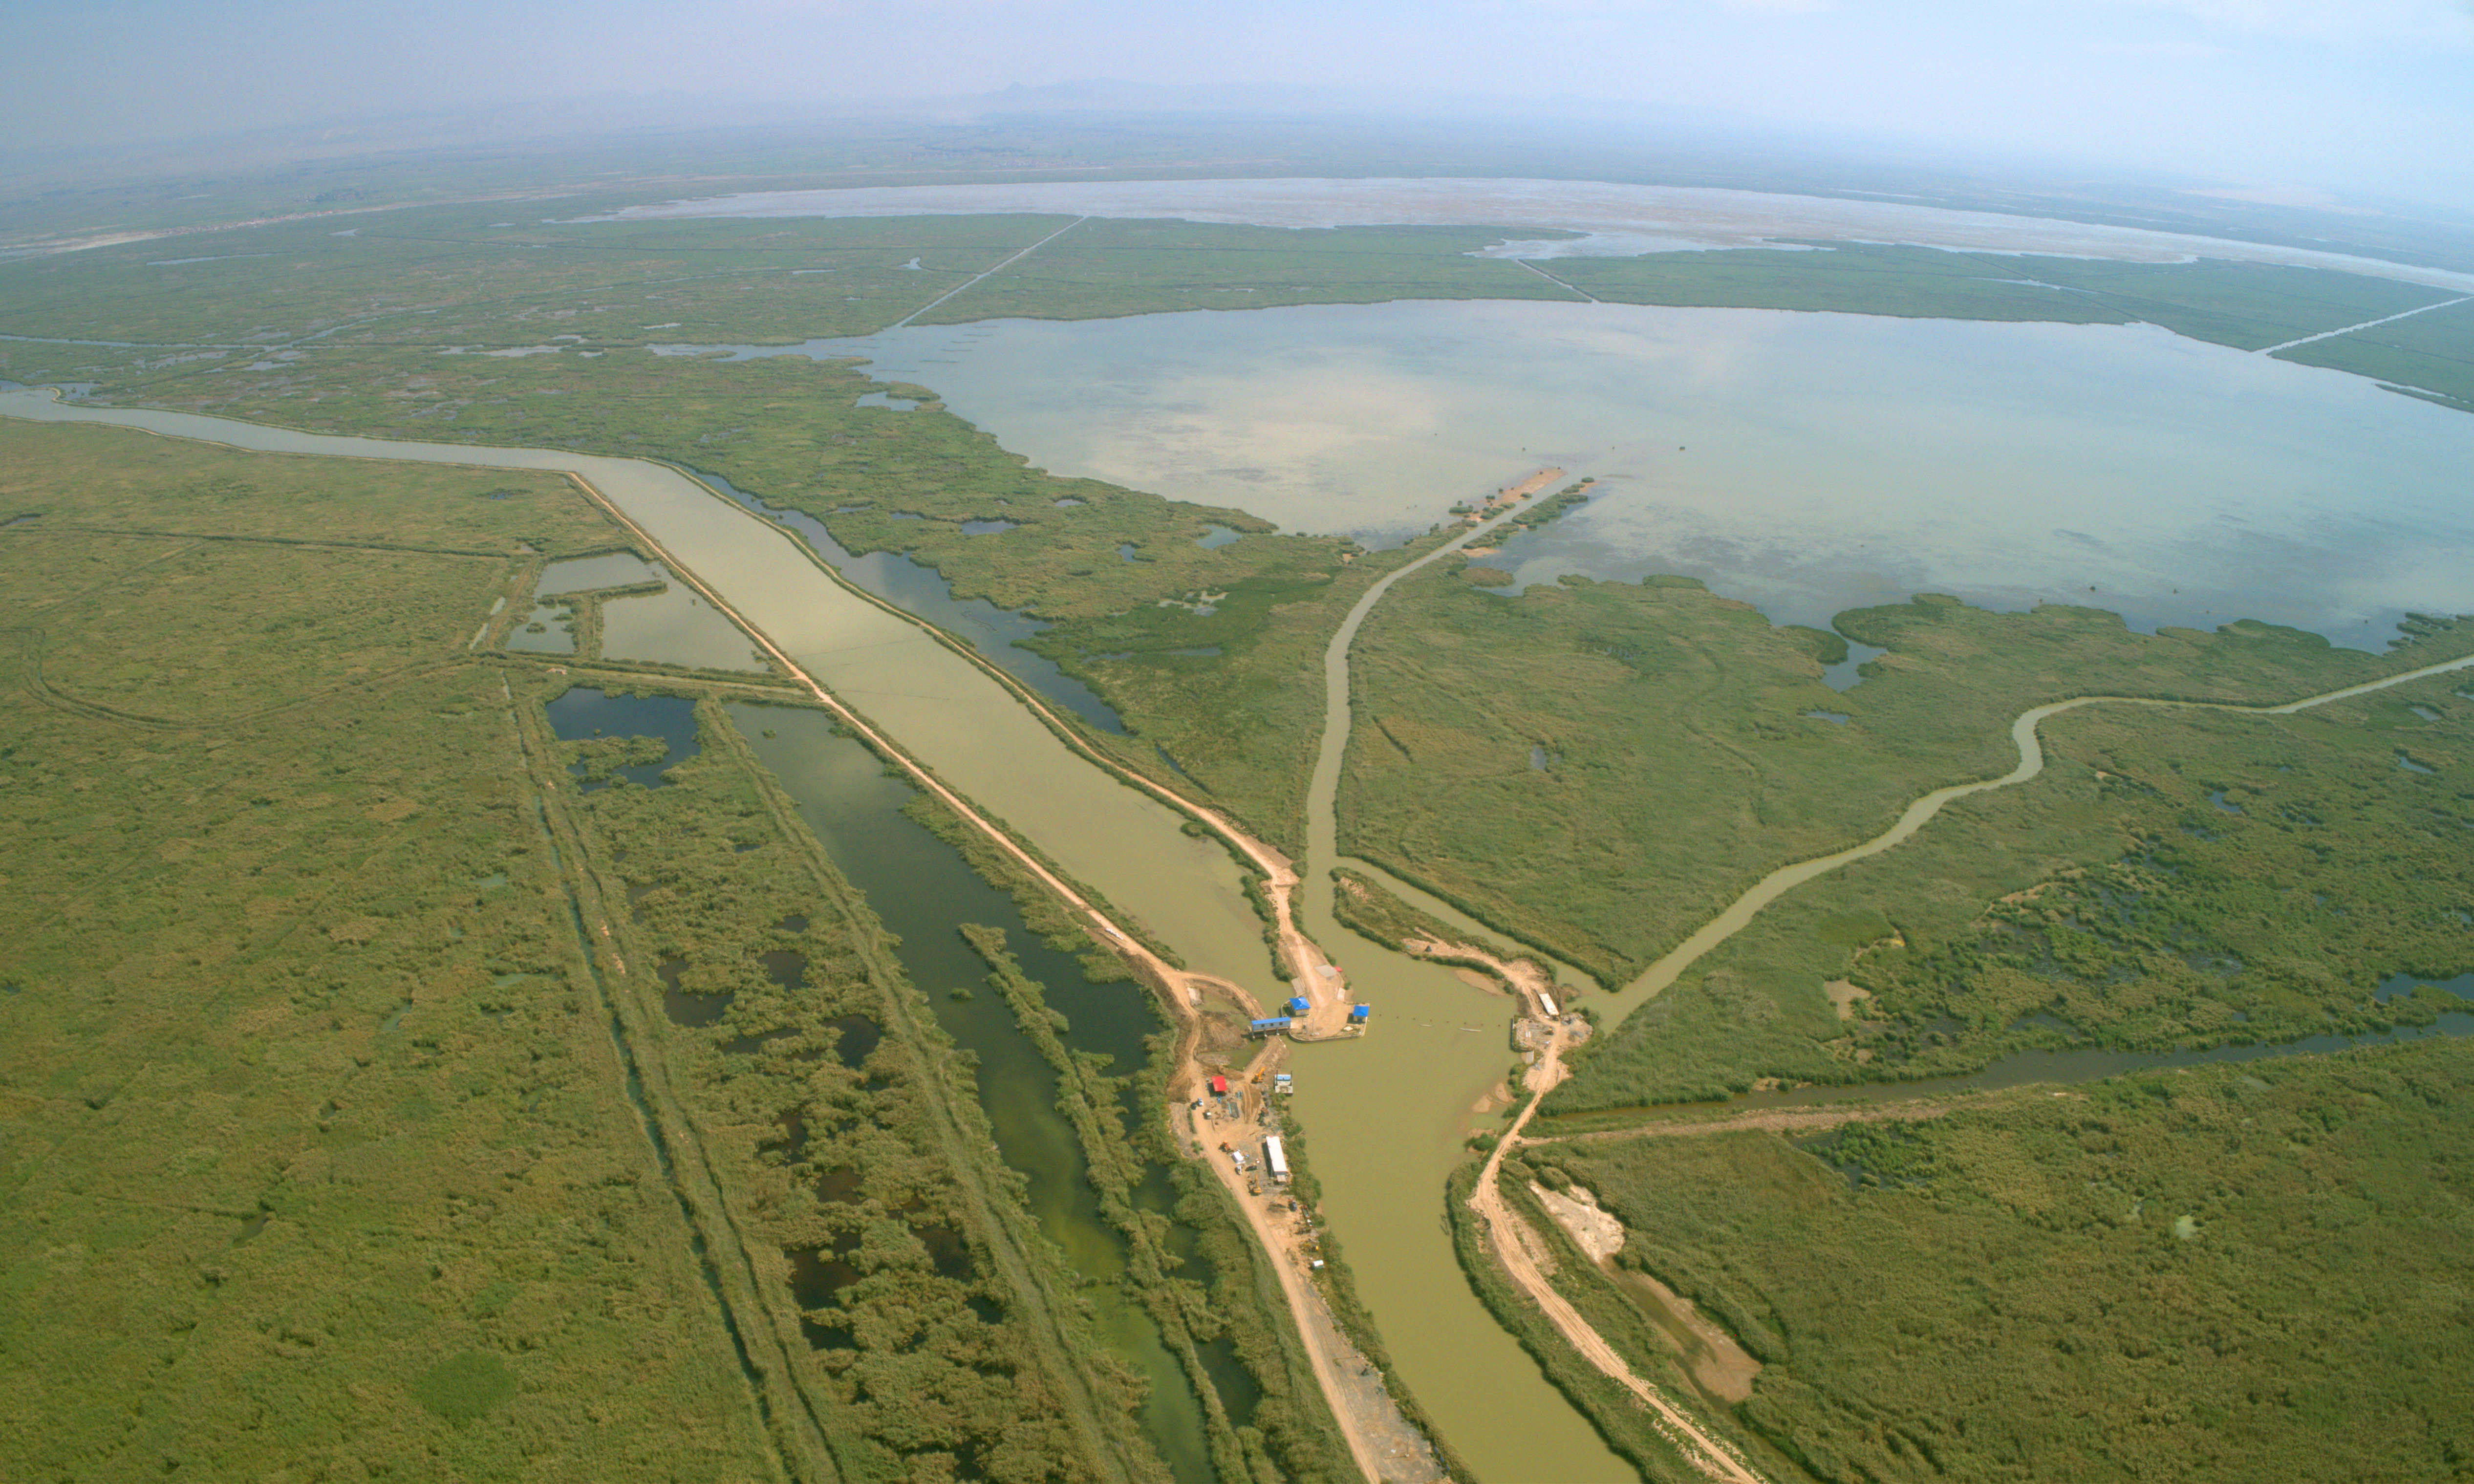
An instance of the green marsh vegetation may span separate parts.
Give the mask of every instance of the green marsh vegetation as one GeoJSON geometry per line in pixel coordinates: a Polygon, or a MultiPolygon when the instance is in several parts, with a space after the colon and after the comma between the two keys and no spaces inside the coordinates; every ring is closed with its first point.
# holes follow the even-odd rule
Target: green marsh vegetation
{"type": "MultiPolygon", "coordinates": [[[[1331,1422],[1271,1261],[1218,1180],[1174,1146],[1165,1104],[1175,1036],[1165,1023],[1147,1042],[1151,1055],[1138,1072],[1117,1075],[1104,1058],[1074,1051],[1059,1038],[1070,1027],[1018,968],[990,950],[1000,946],[984,927],[965,926],[963,934],[995,968],[990,981],[1059,1075],[1059,1108],[1094,1131],[1084,1136],[1091,1180],[1109,1221],[1126,1231],[1129,1248],[1126,1277],[1182,1360],[1187,1343],[1222,1347],[1251,1381],[1232,1381],[1228,1366],[1210,1367],[1207,1410],[1232,1409],[1231,1394],[1250,1394],[1249,1418],[1229,1414],[1249,1463],[1268,1453],[1296,1477],[1349,1476],[1353,1466],[1331,1422]]],[[[947,812],[922,797],[907,810],[962,853],[982,878],[1009,889],[1026,924],[1052,948],[1078,953],[1093,980],[1126,978],[1123,961],[1103,948],[1048,892],[947,812]]],[[[1414,1396],[1398,1382],[1374,1320],[1362,1302],[1337,1236],[1321,1230],[1319,1252],[1326,1264],[1312,1276],[1339,1328],[1378,1372],[1395,1404],[1451,1470],[1466,1472],[1414,1396]]],[[[1309,1218],[1322,1202],[1304,1131],[1282,1106],[1273,1130],[1285,1137],[1293,1172],[1290,1197],[1309,1218]]],[[[1208,1008],[1197,1034],[1207,1048],[1219,1030],[1208,1008]]],[[[1239,1021],[1228,1026],[1234,1061],[1205,1060],[1234,1069],[1247,1054],[1234,1042],[1239,1021]]]]}
{"type": "Polygon", "coordinates": [[[1302,791],[1321,713],[1320,648],[1348,604],[1395,554],[1363,555],[1345,538],[1282,535],[1245,512],[1182,502],[1097,481],[1046,475],[933,401],[905,412],[855,404],[876,385],[849,366],[789,357],[734,363],[632,354],[581,363],[563,355],[500,361],[415,351],[337,352],[332,389],[310,395],[227,396],[225,381],[208,381],[183,407],[329,431],[594,450],[669,459],[820,520],[852,553],[897,550],[942,573],[959,598],[983,597],[1052,623],[1031,645],[1098,690],[1125,717],[1133,743],[1115,748],[1128,765],[1170,778],[1153,746],[1164,747],[1190,778],[1277,840],[1302,835],[1302,791]],[[1216,524],[1242,534],[1213,548],[1197,544],[1216,524]],[[973,535],[963,522],[1014,522],[1012,529],[973,535]]]}
{"type": "Polygon", "coordinates": [[[517,575],[519,541],[606,542],[600,518],[555,478],[241,455],[107,429],[0,426],[12,501],[44,514],[0,538],[12,706],[0,738],[8,963],[0,986],[0,1161],[10,1192],[0,1229],[5,1471],[19,1478],[117,1478],[179,1469],[222,1476],[425,1467],[473,1476],[773,1478],[778,1465],[653,1152],[641,1134],[539,823],[499,674],[463,650],[494,596],[517,575]],[[395,548],[287,544],[381,538],[395,548]],[[211,541],[121,534],[181,528],[211,541]]]}
{"type": "MultiPolygon", "coordinates": [[[[1143,1413],[1155,1438],[1179,1436],[1178,1411],[1191,1408],[1193,1467],[1227,1477],[1335,1477],[1350,1467],[1286,1308],[1276,1274],[1216,1180],[1171,1139],[1165,1100],[1178,1037],[1117,956],[1097,943],[1050,892],[946,809],[895,776],[856,775],[846,765],[873,758],[852,738],[832,738],[843,756],[802,784],[802,806],[820,836],[884,903],[913,982],[934,987],[937,1015],[975,1059],[981,1098],[1040,1224],[1086,1292],[1114,1354],[1144,1364],[1152,1386],[1143,1413]],[[1150,1322],[1150,1335],[1123,1322],[1128,1308],[1150,1322]]],[[[740,725],[765,737],[756,749],[779,748],[760,708],[734,708],[740,725]]],[[[817,737],[784,723],[782,738],[817,737]]]]}
{"type": "Polygon", "coordinates": [[[2279,358],[2334,369],[2372,378],[2462,410],[2474,411],[2474,304],[2460,304],[2279,353],[2279,358]]]}
{"type": "MultiPolygon", "coordinates": [[[[1618,1453],[1654,1484],[1693,1484],[1707,1478],[1659,1430],[1650,1413],[1631,1391],[1605,1375],[1572,1346],[1509,1278],[1468,1204],[1483,1165],[1474,1159],[1456,1169],[1447,1185],[1447,1214],[1459,1265],[1490,1312],[1517,1340],[1553,1384],[1618,1453]]],[[[1651,1320],[1613,1284],[1595,1276],[1589,1260],[1525,1189],[1531,1166],[1508,1159],[1500,1180],[1507,1204],[1549,1257],[1540,1267],[1580,1314],[1642,1376],[1682,1401],[1691,1397],[1690,1383],[1681,1369],[1666,1363],[1667,1348],[1657,1339],[1651,1320]]],[[[1700,1417],[1740,1448],[1753,1451],[1765,1472],[1776,1472],[1771,1460],[1747,1448],[1754,1436],[1725,1424],[1734,1420],[1722,1409],[1701,1407],[1700,1417]]]]}
{"type": "MultiPolygon", "coordinates": [[[[857,1477],[1154,1477],[1159,1466],[1125,1415],[1140,1383],[1101,1349],[982,1132],[967,1072],[858,902],[708,711],[701,753],[658,790],[620,785],[571,798],[549,755],[599,781],[650,750],[623,739],[555,748],[529,706],[460,647],[524,562],[612,539],[555,480],[302,463],[309,477],[229,497],[167,474],[77,480],[92,509],[12,483],[45,556],[0,562],[36,693],[5,760],[47,851],[15,868],[31,956],[0,1015],[45,1015],[10,1046],[18,1334],[74,1365],[15,1373],[10,1451],[67,1476],[187,1457],[236,1469],[339,1450],[590,1477],[838,1472],[857,1477]],[[114,1375],[161,1409],[102,1416],[72,1382],[114,1375]],[[610,925],[621,969],[599,978],[569,904],[610,925]],[[225,525],[158,524],[149,501],[175,488],[225,525]],[[66,514],[182,534],[67,537],[66,514]],[[44,986],[100,981],[107,995],[67,1007],[44,986]],[[275,625],[208,652],[241,614],[275,625]],[[541,783],[558,846],[527,815],[541,783]],[[658,1432],[631,1399],[668,1399],[658,1432]]],[[[1271,839],[1294,845],[1329,626],[1390,561],[1219,510],[1036,473],[929,400],[902,414],[854,404],[876,386],[846,366],[650,357],[646,341],[788,341],[881,328],[1064,223],[1052,218],[491,228],[488,210],[456,209],[220,234],[216,251],[271,255],[156,268],[160,244],[0,266],[0,329],[152,344],[0,347],[8,376],[102,380],[108,397],[334,430],[665,456],[823,518],[850,549],[908,551],[972,595],[1053,620],[1040,645],[1121,709],[1146,769],[1153,744],[1271,839]]],[[[1910,843],[1785,901],[1581,1062],[1557,1110],[1710,1095],[1764,1076],[1837,1081],[1965,1070],[2008,1048],[2063,1043],[2159,1046],[2430,1018],[2436,1000],[2371,1001],[2380,972],[2449,973],[2455,701],[2435,685],[2407,720],[2379,700],[2285,721],[2083,713],[2057,720],[2049,778],[1957,809],[1910,843]],[[2299,739],[2273,755],[2223,729],[2299,739]],[[1842,1020],[1822,984],[1862,989],[1842,1020]]],[[[2384,664],[2260,628],[2144,638],[2081,609],[1997,617],[1929,600],[1840,620],[1891,652],[1845,697],[1817,683],[1837,636],[1784,630],[1686,585],[1570,584],[1507,600],[1447,572],[1405,585],[1369,623],[1342,822],[1347,845],[1607,979],[1622,979],[1770,864],[1862,839],[1924,788],[2007,769],[2007,718],[2039,699],[2095,690],[2276,700],[2365,678],[2384,664]]],[[[2262,345],[2412,306],[2419,290],[2335,275],[1846,250],[1557,264],[1605,298],[2005,318],[2146,320],[2233,346],[2262,345]]],[[[939,319],[1399,297],[1540,297],[1553,285],[1435,232],[1308,233],[1090,223],[936,312],[939,319]]],[[[1147,1311],[1179,1316],[1194,1365],[1224,1341],[1264,1399],[1212,1433],[1220,1459],[1310,1473],[1329,1442],[1249,1241],[1181,1165],[1176,1216],[1211,1257],[1136,1283],[1147,1311]]],[[[1099,1116],[1100,1070],[1075,1062],[1097,1172],[1157,1122],[1099,1116]]],[[[1869,1436],[1827,1417],[1753,1426],[1852,1450],[1869,1436]]],[[[2449,347],[2447,309],[2367,345],[2449,347]]],[[[2396,663],[2438,659],[2459,637],[2437,632],[2396,663]]],[[[2444,391],[2426,363],[2371,373],[2444,391]]]]}
{"type": "MultiPolygon", "coordinates": [[[[1382,556],[1330,539],[1277,536],[1247,515],[1039,474],[930,400],[908,413],[853,404],[876,385],[849,369],[788,359],[722,366],[644,353],[645,343],[792,342],[881,329],[1068,223],[1055,216],[590,223],[500,220],[513,207],[423,207],[353,217],[345,238],[325,219],[216,233],[216,261],[161,266],[186,252],[152,242],[0,264],[0,326],[12,333],[144,342],[133,349],[0,343],[0,375],[101,380],[103,396],[326,430],[545,446],[669,458],[819,518],[851,551],[904,550],[974,596],[1054,622],[1033,644],[1115,706],[1133,734],[1121,758],[1170,782],[1169,762],[1273,842],[1299,845],[1302,783],[1320,713],[1319,645],[1382,556]],[[1213,523],[1246,534],[1216,549],[1193,544],[1213,523]],[[961,523],[999,520],[1013,528],[968,535],[961,523]]],[[[1557,270],[1604,299],[1923,315],[2152,323],[2230,345],[2256,347],[2437,301],[2439,291],[2337,273],[2220,263],[2146,265],[1842,244],[1821,252],[1761,250],[1558,260],[1557,270]]],[[[941,323],[1003,314],[1069,318],[1234,304],[1349,303],[1402,297],[1532,298],[1563,292],[1514,262],[1467,255],[1498,234],[1480,228],[1307,231],[1095,218],[934,311],[941,323]]],[[[2455,310],[2392,327],[2446,340],[2455,310]]]]}
{"type": "Polygon", "coordinates": [[[1338,801],[1342,846],[1614,985],[1628,980],[1773,867],[1855,843],[1887,827],[1910,800],[1939,785],[2004,774],[2015,761],[2008,727],[2019,712],[2046,701],[2094,693],[2276,703],[2463,653],[2474,634],[2447,627],[2381,657],[2332,647],[2316,636],[2247,623],[2143,636],[2101,611],[2055,606],[2002,616],[1935,596],[1840,616],[1844,636],[1889,649],[1844,693],[1821,684],[1822,666],[1847,654],[1839,633],[1772,625],[1757,610],[1677,577],[1629,584],[1573,578],[1507,597],[1481,585],[1487,567],[1423,573],[1397,586],[1361,631],[1354,667],[1358,712],[1338,801]]]}
{"type": "Polygon", "coordinates": [[[1334,916],[1338,922],[1370,940],[1399,951],[1414,939],[1465,943],[1499,957],[1509,958],[1519,952],[1418,910],[1370,876],[1344,866],[1335,870],[1334,916]]]}
{"type": "MultiPolygon", "coordinates": [[[[2028,1088],[1922,1122],[1854,1125],[1795,1140],[1762,1132],[1543,1145],[1522,1155],[1545,1184],[1585,1184],[1628,1230],[1616,1266],[1659,1277],[1721,1325],[1764,1366],[1734,1419],[1821,1480],[2110,1478],[2456,1478],[2467,1472],[2465,1273],[2468,1118],[2474,1118],[2474,1045],[2437,1040],[2337,1055],[2135,1075],[2062,1093],[2028,1088]]],[[[1657,1366],[1655,1342],[1625,1336],[1625,1290],[1586,1261],[1565,1260],[1555,1279],[1639,1366],[1657,1366]]]]}
{"type": "MultiPolygon", "coordinates": [[[[988,982],[1057,1076],[1058,1107],[1074,1123],[1103,1216],[1125,1239],[1120,1278],[1153,1321],[1204,1403],[1208,1437],[1222,1476],[1349,1477],[1354,1467],[1312,1371],[1272,1261],[1219,1181],[1174,1143],[1166,1100],[1179,1034],[1145,997],[1146,1057],[1137,1068],[1118,1069],[1106,1056],[1074,1049],[1065,1038],[1073,1027],[990,928],[966,924],[959,930],[991,971],[988,982]]],[[[922,796],[905,810],[958,850],[981,877],[1009,893],[1027,927],[1050,948],[1076,954],[1085,977],[1095,983],[1127,982],[1128,994],[1139,993],[1122,961],[1094,939],[1049,891],[942,807],[922,796]]],[[[1387,1373],[1381,1347],[1335,1250],[1318,1278],[1344,1329],[1387,1373]]],[[[1301,1152],[1293,1154],[1293,1197],[1310,1210],[1320,1198],[1301,1152]]],[[[1426,1425],[1413,1399],[1398,1397],[1409,1417],[1426,1425]]],[[[1280,1129],[1296,1144],[1299,1132],[1284,1115],[1280,1129]]],[[[1207,1045],[1212,1030],[1196,1030],[1207,1045]]]]}
{"type": "MultiPolygon", "coordinates": [[[[743,1280],[840,1475],[851,1479],[1162,1479],[1168,1474],[1132,1422],[1141,1383],[1103,1349],[1075,1292],[1079,1281],[1031,1218],[1022,1178],[999,1160],[967,1058],[937,1025],[928,997],[906,977],[881,920],[837,870],[780,788],[746,750],[716,701],[696,707],[697,755],[667,770],[658,789],[618,783],[565,804],[595,879],[585,907],[625,964],[620,1012],[639,1040],[639,1064],[675,1102],[682,1159],[695,1150],[747,1263],[743,1280]]],[[[591,778],[635,744],[613,738],[558,744],[591,778]]]]}
{"type": "Polygon", "coordinates": [[[1241,309],[1298,304],[1382,303],[1409,299],[1566,299],[1567,293],[1510,260],[1470,255],[1513,233],[1504,228],[1400,226],[1302,230],[1165,220],[1091,218],[1009,270],[921,317],[921,324],[948,324],[1005,317],[1082,319],[1201,309],[1241,309]]]}
{"type": "Polygon", "coordinates": [[[1214,1467],[1222,1478],[1346,1479],[1354,1468],[1323,1402],[1274,1275],[1217,1182],[1171,1145],[1163,1103],[1172,1034],[1153,1037],[1153,1059],[1142,1075],[1111,1076],[1105,1058],[1069,1049],[1040,985],[1027,977],[994,930],[967,924],[961,932],[992,968],[988,983],[1013,1010],[1017,1022],[1058,1074],[1059,1102],[1086,1154],[1089,1175],[1105,1218],[1125,1238],[1125,1281],[1156,1326],[1203,1404],[1214,1467]],[[1204,1358],[1203,1347],[1217,1340],[1245,1375],[1228,1398],[1204,1358]]]}
{"type": "Polygon", "coordinates": [[[1831,1083],[1970,1073],[2013,1051],[2088,1047],[2145,1053],[2424,1026],[2461,1001],[2433,989],[2379,997],[2393,975],[2438,983],[2474,968],[2474,883],[2467,845],[2474,822],[2462,777],[2474,716],[2459,676],[2443,675],[2282,718],[2147,707],[2085,707],[2045,722],[2046,772],[2031,783],[1961,800],[1899,847],[1796,888],[1580,1057],[1546,1110],[1568,1114],[1723,1096],[1766,1078],[1831,1083]]]}
{"type": "Polygon", "coordinates": [[[556,742],[538,711],[566,682],[470,648],[473,627],[549,551],[606,547],[616,533],[560,478],[244,454],[109,429],[0,426],[12,499],[42,514],[0,539],[15,709],[0,744],[12,957],[0,983],[0,1158],[12,1193],[0,1232],[10,1416],[0,1445],[12,1475],[95,1479],[181,1467],[221,1474],[402,1468],[551,1477],[1145,1479],[1162,1474],[1125,1415],[1136,1385],[1101,1350],[988,1141],[966,1066],[888,954],[883,930],[711,711],[696,753],[650,788],[623,779],[670,750],[644,737],[556,742]]]}
{"type": "Polygon", "coordinates": [[[1072,218],[1023,216],[501,225],[515,207],[423,207],[359,217],[342,238],[329,219],[218,232],[210,249],[149,242],[0,264],[0,317],[12,334],[138,343],[129,354],[109,346],[10,344],[0,373],[20,380],[101,371],[137,384],[200,376],[278,380],[313,375],[327,346],[466,347],[470,353],[544,344],[600,346],[679,342],[788,341],[866,333],[892,323],[1063,226],[1072,218]]]}

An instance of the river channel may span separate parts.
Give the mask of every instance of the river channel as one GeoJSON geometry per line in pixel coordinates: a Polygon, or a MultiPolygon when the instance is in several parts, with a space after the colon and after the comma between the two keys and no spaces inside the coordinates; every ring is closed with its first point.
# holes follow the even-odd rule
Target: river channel
{"type": "MultiPolygon", "coordinates": [[[[47,391],[0,392],[0,414],[51,422],[115,425],[255,450],[577,473],[645,530],[677,568],[702,578],[799,665],[966,796],[1003,819],[1179,954],[1189,968],[1244,983],[1267,1003],[1283,996],[1234,861],[1220,845],[1183,833],[1181,816],[1082,760],[984,671],[850,589],[789,535],[667,465],[569,452],[337,437],[178,412],[61,405],[47,391]]],[[[1510,1070],[1509,1002],[1481,995],[1443,969],[1388,953],[1348,935],[1330,919],[1327,892],[1303,926],[1342,961],[1360,998],[1376,1005],[1376,1027],[1365,1040],[1298,1049],[1297,1101],[1330,1219],[1403,1378],[1479,1475],[1495,1481],[1546,1478],[1589,1484],[1635,1478],[1485,1310],[1457,1268],[1444,1220],[1443,1182],[1467,1132],[1485,1122],[1471,1109],[1510,1070]]]]}
{"type": "Polygon", "coordinates": [[[2020,760],[2012,771],[1999,778],[1949,786],[1929,791],[1912,802],[1886,832],[1846,849],[1782,866],[1760,880],[1674,949],[1657,961],[1598,1009],[1610,1027],[1673,984],[1683,971],[1752,921],[1758,912],[1788,890],[1853,863],[1888,850],[1911,837],[1949,804],[1970,795],[2025,783],[2041,774],[2046,761],[2038,729],[2053,716],[2091,706],[2137,706],[2163,709],[2194,709],[2263,716],[2290,715],[2429,676],[2474,668],[2474,655],[2446,661],[2279,705],[2258,707],[2125,697],[2087,696],[2043,705],[2024,713],[2013,722],[2012,740],[2020,760]]]}

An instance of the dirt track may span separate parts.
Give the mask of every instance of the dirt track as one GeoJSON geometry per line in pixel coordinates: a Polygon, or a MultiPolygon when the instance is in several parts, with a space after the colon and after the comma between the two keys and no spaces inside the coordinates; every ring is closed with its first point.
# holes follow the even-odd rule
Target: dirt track
{"type": "Polygon", "coordinates": [[[1520,1131],[1536,1112],[1541,1098],[1562,1079],[1563,1037],[1557,1033],[1530,1075],[1531,1100],[1489,1156],[1468,1204],[1484,1224],[1490,1246],[1511,1280],[1537,1305],[1561,1335],[1596,1369],[1637,1396],[1650,1411],[1657,1429],[1706,1477],[1729,1484],[1765,1484],[1725,1442],[1711,1435],[1687,1412],[1633,1372],[1626,1361],[1546,1279],[1532,1250],[1538,1238],[1503,1203],[1497,1182],[1504,1155],[1520,1143],[1520,1131]]]}
{"type": "Polygon", "coordinates": [[[1546,1016],[1554,983],[1550,973],[1531,959],[1518,957],[1505,960],[1469,944],[1449,942],[1423,936],[1403,940],[1401,950],[1409,955],[1434,961],[1473,966],[1506,985],[1533,1015],[1546,1016]]]}

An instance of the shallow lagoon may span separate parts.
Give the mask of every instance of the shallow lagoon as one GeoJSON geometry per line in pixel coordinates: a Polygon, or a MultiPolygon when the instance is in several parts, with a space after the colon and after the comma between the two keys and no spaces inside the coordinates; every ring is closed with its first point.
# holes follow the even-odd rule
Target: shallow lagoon
{"type": "Polygon", "coordinates": [[[1551,462],[1602,478],[1602,498],[1495,559],[1531,583],[1573,572],[1626,580],[1653,572],[1694,575],[1783,621],[1823,622],[1841,609],[1939,590],[2007,609],[2058,599],[2112,608],[2142,628],[2258,617],[2376,649],[2404,611],[2474,612],[2474,418],[2390,392],[2362,378],[2188,340],[2155,328],[1980,323],[1774,311],[1542,303],[1419,302],[913,328],[757,353],[868,356],[873,376],[920,383],[1038,466],[1262,514],[1287,527],[1395,542],[1443,517],[1450,504],[1551,462]]]}

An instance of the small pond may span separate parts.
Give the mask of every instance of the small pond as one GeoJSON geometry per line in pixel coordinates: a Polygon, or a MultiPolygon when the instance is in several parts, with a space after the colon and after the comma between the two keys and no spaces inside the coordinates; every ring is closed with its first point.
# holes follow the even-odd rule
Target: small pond
{"type": "MultiPolygon", "coordinates": [[[[693,700],[681,696],[639,695],[578,687],[570,690],[545,707],[554,734],[564,741],[580,742],[602,738],[656,737],[666,743],[665,755],[656,763],[619,766],[614,772],[646,788],[663,787],[663,772],[698,754],[693,700]]],[[[605,785],[587,784],[587,791],[605,785]]]]}

